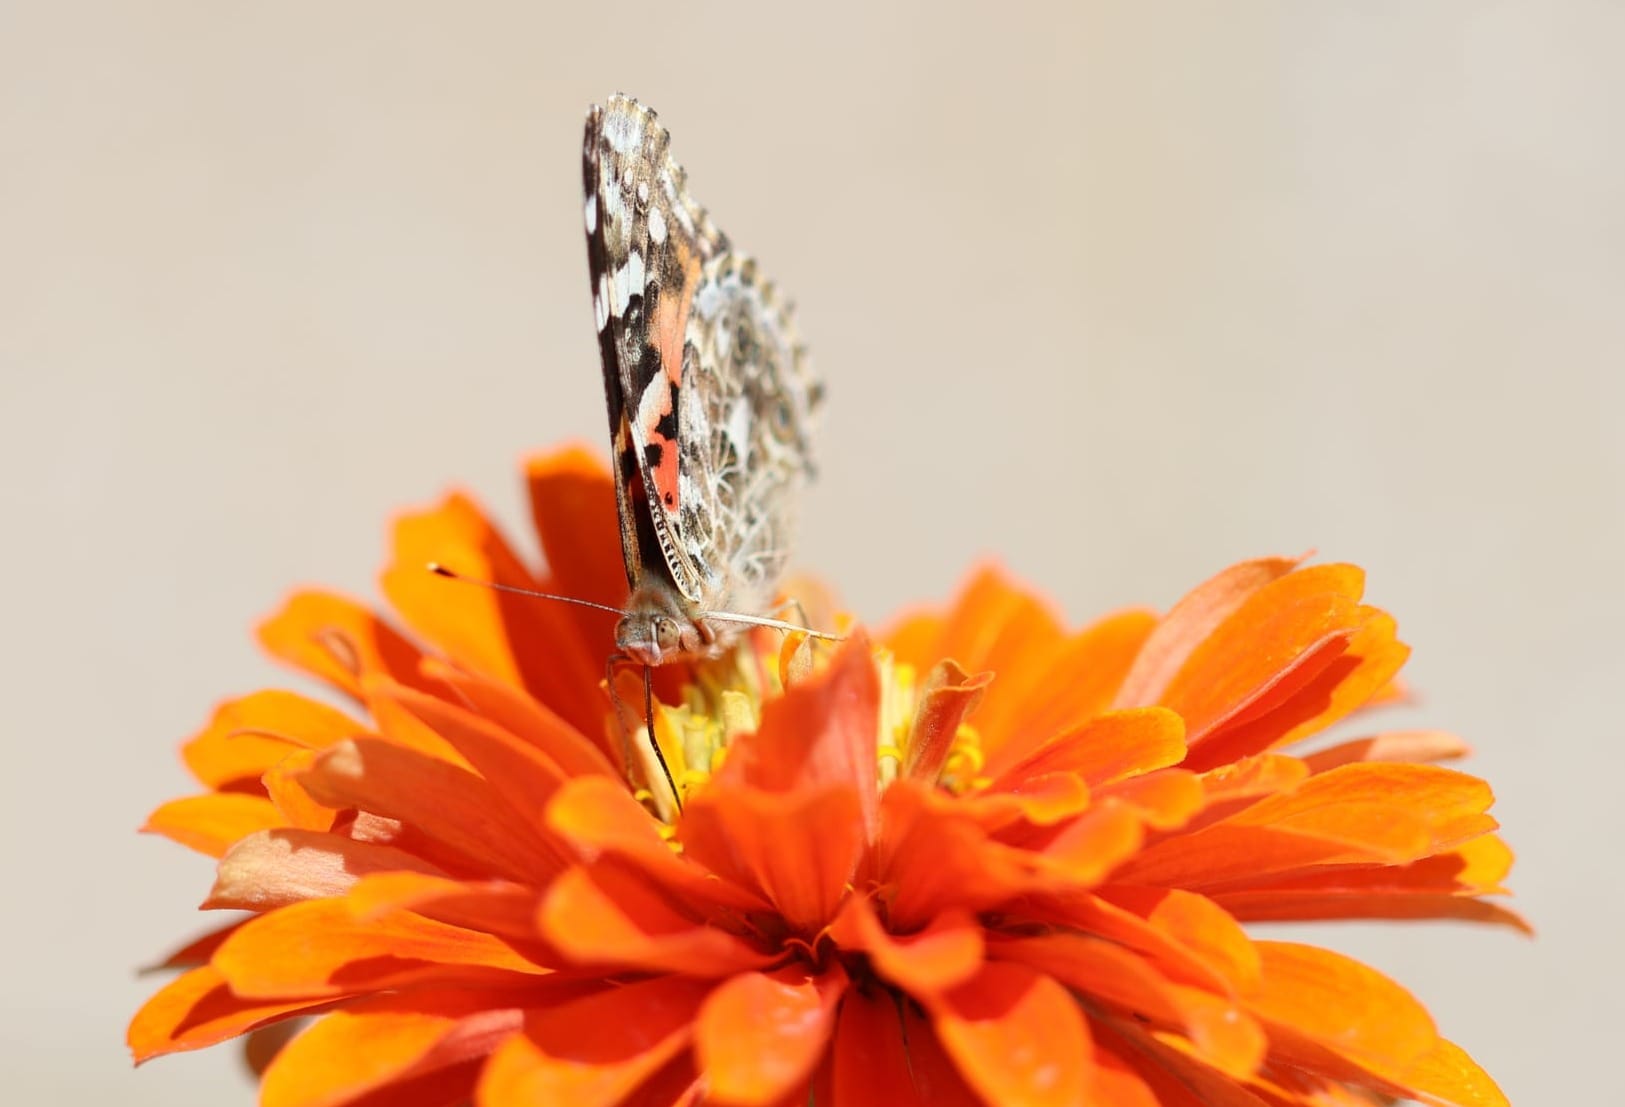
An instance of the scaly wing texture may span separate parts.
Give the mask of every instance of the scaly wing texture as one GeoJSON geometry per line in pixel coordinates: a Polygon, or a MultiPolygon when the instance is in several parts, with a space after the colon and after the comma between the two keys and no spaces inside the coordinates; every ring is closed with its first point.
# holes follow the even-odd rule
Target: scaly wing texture
{"type": "Polygon", "coordinates": [[[808,447],[812,418],[822,395],[774,286],[759,277],[753,262],[730,252],[727,240],[686,192],[684,171],[669,156],[669,136],[650,109],[619,95],[589,116],[585,150],[586,211],[590,270],[614,446],[623,546],[629,580],[635,588],[649,568],[663,567],[679,591],[700,610],[758,611],[771,599],[788,557],[798,488],[811,469],[808,447]]]}

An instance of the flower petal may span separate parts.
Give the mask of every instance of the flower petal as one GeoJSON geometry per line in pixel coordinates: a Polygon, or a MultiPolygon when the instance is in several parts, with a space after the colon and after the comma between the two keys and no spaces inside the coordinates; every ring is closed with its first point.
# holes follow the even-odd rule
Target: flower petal
{"type": "Polygon", "coordinates": [[[207,1047],[291,1016],[320,1010],[330,1005],[327,999],[262,1000],[246,999],[235,995],[216,968],[205,965],[182,974],[149,999],[135,1015],[127,1031],[127,1044],[137,1064],[161,1055],[207,1047]]]}
{"type": "Polygon", "coordinates": [[[411,686],[423,686],[417,670],[423,655],[405,636],[376,617],[365,605],[342,596],[320,591],[304,591],[293,594],[278,612],[261,624],[258,631],[259,642],[271,655],[313,675],[359,699],[363,677],[377,674],[411,686]]]}
{"type": "Polygon", "coordinates": [[[999,758],[1015,760],[1062,731],[1075,728],[1112,707],[1120,687],[1159,621],[1147,610],[1128,610],[1100,619],[1058,645],[1044,664],[1031,667],[1037,677],[1023,695],[1011,695],[979,711],[978,728],[999,739],[999,758]]]}
{"type": "Polygon", "coordinates": [[[300,778],[310,794],[332,808],[352,807],[417,827],[436,847],[429,859],[446,867],[492,874],[522,881],[543,879],[559,869],[564,860],[529,820],[513,810],[492,785],[469,771],[382,740],[364,739],[343,742],[322,754],[313,769],[300,778]]]}
{"type": "Polygon", "coordinates": [[[263,912],[291,903],[345,893],[366,873],[395,870],[436,873],[441,871],[411,853],[385,845],[357,841],[340,835],[290,828],[281,828],[257,832],[238,841],[221,859],[215,883],[203,905],[206,909],[239,909],[263,912]]]}
{"type": "Polygon", "coordinates": [[[990,962],[972,979],[931,1002],[932,1022],[943,1045],[967,1083],[991,1103],[1019,1103],[1030,1107],[1073,1107],[1088,1100],[1092,1049],[1085,1020],[1068,990],[1051,978],[1014,963],[990,962]]]}
{"type": "MultiPolygon", "coordinates": [[[[531,458],[525,465],[532,519],[549,570],[548,590],[605,605],[621,607],[629,593],[620,550],[618,512],[612,475],[596,453],[578,445],[531,458]]],[[[578,629],[585,641],[605,631],[604,617],[588,611],[576,610],[578,629]]]]}
{"type": "Polygon", "coordinates": [[[1429,763],[1463,758],[1471,754],[1471,748],[1459,737],[1448,732],[1433,730],[1409,730],[1388,732],[1339,744],[1303,757],[1313,773],[1320,773],[1355,761],[1375,761],[1429,763]]]}
{"type": "Polygon", "coordinates": [[[952,910],[936,917],[923,931],[894,935],[885,931],[867,896],[850,897],[828,933],[843,950],[866,952],[875,971],[885,980],[916,996],[938,993],[965,982],[980,969],[985,951],[981,927],[969,912],[952,910]]]}
{"type": "Polygon", "coordinates": [[[187,847],[216,858],[222,857],[234,843],[252,834],[285,825],[286,819],[276,805],[264,797],[237,793],[210,793],[169,801],[153,812],[142,827],[142,832],[159,834],[187,847]]]}
{"type": "Polygon", "coordinates": [[[960,724],[975,707],[995,674],[988,672],[969,675],[952,660],[945,660],[932,669],[919,695],[905,748],[905,759],[901,770],[904,776],[930,783],[936,781],[947,760],[951,745],[960,724]]]}
{"type": "Polygon", "coordinates": [[[695,1048],[699,1070],[706,1075],[710,1092],[718,1102],[749,1107],[770,1104],[806,1081],[824,1052],[833,1027],[836,1006],[847,987],[846,977],[838,970],[816,978],[790,968],[767,973],[744,973],[729,979],[712,992],[702,1004],[695,1027],[695,1048]]]}
{"type": "Polygon", "coordinates": [[[289,691],[265,690],[225,702],[216,708],[206,728],[182,746],[182,757],[198,781],[215,790],[257,784],[260,777],[293,749],[303,747],[324,747],[345,737],[365,733],[368,728],[338,710],[289,691]]]}
{"type": "Polygon", "coordinates": [[[743,911],[759,911],[771,906],[766,897],[731,881],[723,880],[694,862],[691,852],[679,857],[655,829],[655,821],[622,784],[605,777],[591,776],[568,780],[546,808],[547,827],[576,847],[587,862],[608,854],[642,871],[651,880],[688,900],[743,911]]]}
{"type": "Polygon", "coordinates": [[[846,895],[864,851],[862,802],[851,787],[829,786],[776,794],[754,788],[720,786],[717,781],[694,797],[685,809],[677,830],[686,854],[724,878],[766,896],[791,928],[810,937],[830,922],[846,895]]]}
{"type": "Polygon", "coordinates": [[[1219,573],[1180,600],[1145,641],[1116,694],[1114,705],[1121,708],[1157,703],[1193,653],[1253,595],[1272,582],[1290,573],[1303,559],[1274,557],[1242,562],[1219,573]]]}
{"type": "Polygon", "coordinates": [[[1152,707],[1122,710],[1099,715],[1047,743],[1022,760],[1001,771],[990,764],[989,772],[996,777],[995,787],[1051,772],[1078,773],[1092,788],[1176,764],[1185,756],[1184,721],[1178,714],[1165,708],[1152,707]]]}
{"type": "Polygon", "coordinates": [[[771,793],[833,786],[849,791],[860,804],[865,841],[872,839],[877,823],[877,757],[880,690],[870,643],[860,630],[841,644],[826,670],[813,679],[793,687],[764,706],[758,734],[739,739],[729,749],[728,758],[712,779],[712,790],[721,785],[742,784],[771,793]]]}
{"type": "MultiPolygon", "coordinates": [[[[454,990],[425,990],[366,998],[325,1016],[283,1048],[263,1073],[260,1107],[341,1107],[377,1090],[397,1088],[403,1082],[482,1057],[523,1025],[522,1001],[539,1002],[541,997],[517,991],[490,991],[463,988],[454,990]]],[[[471,1090],[475,1075],[467,1074],[467,1087],[471,1090]]]]}
{"type": "Polygon", "coordinates": [[[903,1026],[897,1001],[888,991],[871,992],[849,987],[842,999],[835,1026],[832,1050],[829,1101],[847,1107],[930,1107],[931,1102],[918,1094],[911,1068],[911,1044],[903,1037],[903,1026]]]}
{"type": "Polygon", "coordinates": [[[610,1107],[620,1104],[689,1044],[697,1009],[712,985],[672,975],[617,987],[529,1012],[523,1033],[514,1035],[495,1051],[482,1074],[475,1098],[480,1107],[524,1107],[535,1104],[567,1104],[573,1107],[610,1107]]]}
{"type": "Polygon", "coordinates": [[[360,921],[342,898],[299,902],[249,920],[223,943],[211,962],[237,995],[247,998],[321,998],[440,980],[486,981],[544,974],[547,970],[517,953],[511,945],[490,935],[403,913],[360,921]]]}
{"type": "Polygon", "coordinates": [[[1272,1026],[1272,1039],[1278,1050],[1290,1051],[1290,1040],[1304,1038],[1378,1075],[1393,1076],[1433,1054],[1439,1040],[1432,1020],[1423,1006],[1391,980],[1355,960],[1316,947],[1286,942],[1260,941],[1255,943],[1263,967],[1258,987],[1245,998],[1251,1012],[1272,1026]]]}
{"type": "Polygon", "coordinates": [[[601,724],[603,700],[598,685],[612,642],[613,616],[598,612],[601,629],[591,642],[580,637],[569,605],[483,588],[439,576],[425,568],[431,562],[440,563],[469,579],[536,591],[543,583],[530,573],[484,514],[466,497],[454,493],[432,509],[402,517],[395,523],[393,561],[382,575],[383,591],[408,625],[466,668],[526,690],[585,733],[601,724]]]}
{"type": "Polygon", "coordinates": [[[583,965],[684,973],[695,976],[721,976],[763,968],[774,961],[720,928],[676,911],[670,901],[639,872],[609,858],[592,865],[570,869],[548,886],[537,918],[542,935],[564,955],[583,965]]]}

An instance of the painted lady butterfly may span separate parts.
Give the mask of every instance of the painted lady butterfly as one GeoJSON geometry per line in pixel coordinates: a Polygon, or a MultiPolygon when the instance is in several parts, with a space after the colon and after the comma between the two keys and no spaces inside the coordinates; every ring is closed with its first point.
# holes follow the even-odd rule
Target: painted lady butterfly
{"type": "Polygon", "coordinates": [[[624,564],[632,593],[614,634],[621,657],[645,665],[721,656],[750,624],[801,630],[768,614],[788,558],[799,488],[813,474],[808,438],[823,395],[775,287],[759,275],[754,261],[737,253],[686,189],[686,174],[670,157],[668,133],[649,108],[618,94],[588,114],[584,147],[585,221],[592,294],[607,402],[624,564]]]}

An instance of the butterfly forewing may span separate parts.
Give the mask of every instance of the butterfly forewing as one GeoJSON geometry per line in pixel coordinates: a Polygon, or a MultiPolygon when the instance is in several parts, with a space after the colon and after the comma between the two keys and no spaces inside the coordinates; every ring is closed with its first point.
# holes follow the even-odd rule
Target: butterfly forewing
{"type": "Polygon", "coordinates": [[[669,155],[669,137],[651,110],[619,95],[589,115],[585,146],[585,207],[590,273],[613,446],[624,558],[633,594],[665,581],[682,597],[692,619],[714,610],[758,615],[770,603],[788,556],[797,490],[810,471],[809,428],[821,395],[778,294],[756,271],[755,263],[732,252],[726,239],[687,193],[684,172],[669,155]]]}

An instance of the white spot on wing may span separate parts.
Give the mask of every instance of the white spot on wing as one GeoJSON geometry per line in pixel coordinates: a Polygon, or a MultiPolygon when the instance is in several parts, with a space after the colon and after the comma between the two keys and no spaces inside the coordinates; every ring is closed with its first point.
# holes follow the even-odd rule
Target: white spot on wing
{"type": "Polygon", "coordinates": [[[643,259],[640,253],[634,250],[630,253],[626,262],[615,274],[613,288],[615,296],[613,310],[618,314],[624,311],[629,303],[631,296],[642,292],[644,286],[645,270],[643,259]]]}
{"type": "Polygon", "coordinates": [[[663,243],[666,238],[666,226],[664,217],[658,207],[649,213],[648,226],[649,234],[652,241],[657,244],[663,243]]]}
{"type": "Polygon", "coordinates": [[[587,196],[585,200],[585,223],[587,232],[591,234],[596,232],[598,220],[598,208],[597,195],[594,193],[587,196]]]}
{"type": "Polygon", "coordinates": [[[637,149],[642,129],[638,119],[628,112],[612,111],[605,118],[603,133],[611,148],[621,155],[629,155],[637,149]]]}
{"type": "Polygon", "coordinates": [[[600,273],[597,287],[594,291],[593,300],[597,330],[601,333],[606,329],[609,318],[609,289],[606,274],[600,273]]]}

